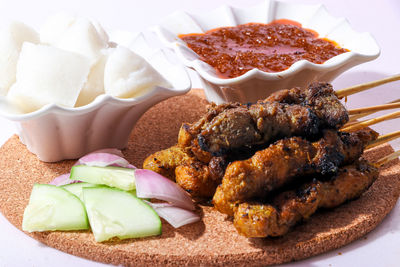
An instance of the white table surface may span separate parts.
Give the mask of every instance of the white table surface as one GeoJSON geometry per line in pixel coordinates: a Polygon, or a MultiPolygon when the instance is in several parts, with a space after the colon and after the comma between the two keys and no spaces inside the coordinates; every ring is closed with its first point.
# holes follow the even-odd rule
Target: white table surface
{"type": "MultiPolygon", "coordinates": [[[[155,24],[164,16],[179,9],[185,10],[193,13],[206,11],[227,3],[236,6],[247,6],[260,2],[256,0],[237,0],[233,1],[221,0],[171,0],[165,1],[147,0],[143,1],[135,0],[128,1],[118,0],[93,0],[89,1],[77,0],[60,1],[40,0],[33,1],[9,0],[0,0],[0,25],[10,20],[20,20],[36,28],[40,26],[46,17],[61,11],[81,16],[95,18],[108,28],[125,30],[137,32],[155,24]]],[[[309,3],[323,3],[334,16],[346,17],[357,31],[370,31],[377,40],[382,50],[381,56],[377,60],[356,67],[343,74],[332,83],[337,89],[395,74],[400,72],[398,65],[400,58],[399,48],[400,38],[400,1],[396,0],[365,1],[359,0],[302,0],[296,2],[309,3]]],[[[382,223],[365,238],[337,250],[302,261],[285,265],[292,266],[400,266],[400,207],[399,203],[382,223]]],[[[27,236],[12,225],[0,213],[0,267],[7,266],[100,266],[104,265],[67,254],[46,246],[27,236]]],[[[348,107],[352,108],[383,103],[400,98],[400,81],[388,85],[382,86],[370,92],[361,93],[349,98],[348,107]]],[[[4,143],[14,132],[13,124],[0,117],[0,144],[4,143]]],[[[386,133],[400,129],[399,119],[380,124],[375,127],[380,133],[386,133]]],[[[400,148],[400,142],[393,142],[393,147],[400,148]]],[[[199,82],[195,79],[193,86],[200,87],[199,82]]]]}

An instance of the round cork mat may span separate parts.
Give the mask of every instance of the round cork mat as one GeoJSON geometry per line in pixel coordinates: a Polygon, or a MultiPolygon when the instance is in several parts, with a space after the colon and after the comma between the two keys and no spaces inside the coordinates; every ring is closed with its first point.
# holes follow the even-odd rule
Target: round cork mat
{"type": "MultiPolygon", "coordinates": [[[[92,234],[88,231],[31,233],[27,234],[47,245],[68,253],[100,262],[122,265],[136,266],[149,265],[153,266],[162,265],[188,266],[203,265],[257,266],[283,263],[310,257],[343,246],[361,237],[375,228],[394,206],[400,194],[400,164],[398,160],[383,167],[379,178],[361,198],[329,211],[320,211],[307,222],[295,227],[292,232],[281,238],[249,239],[239,235],[229,220],[223,215],[206,206],[199,206],[196,211],[202,218],[200,222],[175,229],[164,221],[162,235],[156,237],[99,243],[95,242],[92,234]]],[[[0,210],[11,223],[20,229],[24,209],[28,202],[33,183],[48,183],[55,176],[68,172],[74,161],[65,161],[57,163],[42,163],[22,145],[17,136],[12,136],[0,150],[0,210]]],[[[128,160],[140,167],[145,157],[151,153],[175,144],[179,128],[182,122],[193,122],[204,112],[206,103],[200,91],[192,90],[188,95],[172,98],[153,107],[140,120],[132,133],[128,146],[123,152],[128,160]]],[[[375,160],[393,151],[389,145],[383,145],[365,153],[368,160],[375,160]]]]}

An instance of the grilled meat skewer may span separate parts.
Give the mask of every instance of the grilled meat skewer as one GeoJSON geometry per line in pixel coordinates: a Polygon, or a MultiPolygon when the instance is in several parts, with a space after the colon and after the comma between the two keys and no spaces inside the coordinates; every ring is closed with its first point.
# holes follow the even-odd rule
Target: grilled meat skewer
{"type": "MultiPolygon", "coordinates": [[[[216,177],[216,173],[223,173],[227,163],[244,158],[245,156],[250,157],[260,147],[250,147],[246,145],[227,156],[215,157],[208,152],[203,150],[199,143],[199,134],[206,129],[215,118],[225,113],[234,113],[239,114],[238,110],[243,110],[244,106],[238,103],[229,103],[219,105],[211,104],[206,113],[203,117],[191,125],[183,124],[179,133],[177,145],[150,155],[144,162],[143,167],[157,172],[175,181],[175,168],[182,165],[179,172],[182,177],[177,179],[186,184],[186,189],[190,191],[195,195],[199,195],[205,197],[210,197],[213,195],[215,188],[207,189],[200,185],[198,181],[207,181],[211,177],[205,173],[213,173],[214,184],[223,177],[216,177]],[[195,174],[203,178],[191,177],[195,174]],[[184,179],[189,179],[185,183],[184,179]],[[202,193],[197,194],[200,190],[202,193]]],[[[332,95],[332,90],[329,84],[318,84],[316,83],[304,91],[298,88],[294,88],[289,90],[282,90],[273,94],[264,101],[269,102],[280,102],[277,104],[272,104],[268,107],[280,107],[291,112],[291,117],[281,113],[281,118],[285,118],[290,123],[284,127],[283,131],[288,131],[289,125],[295,125],[299,131],[294,133],[315,133],[317,129],[316,125],[322,122],[319,118],[317,123],[316,124],[315,114],[319,114],[320,119],[324,117],[326,121],[323,125],[333,126],[337,123],[341,124],[347,121],[347,113],[332,95]],[[325,112],[319,111],[324,105],[335,108],[330,108],[330,112],[325,112]],[[295,110],[303,112],[302,115],[294,114],[295,110]],[[309,126],[304,126],[299,122],[306,122],[309,126]],[[295,103],[295,107],[288,106],[295,103]],[[312,112],[310,106],[314,107],[312,112]],[[299,106],[301,103],[303,107],[299,106]]],[[[247,142],[250,137],[245,137],[240,142],[244,140],[247,142]]],[[[260,120],[260,126],[267,122],[260,120]]],[[[265,143],[261,149],[269,144],[265,143]]],[[[234,134],[235,138],[241,135],[234,134]]]]}
{"type": "Polygon", "coordinates": [[[215,192],[215,188],[219,185],[224,174],[225,169],[228,163],[225,157],[213,157],[207,152],[203,151],[200,147],[195,145],[196,140],[192,140],[192,135],[188,132],[188,128],[183,126],[180,130],[178,138],[178,144],[169,148],[156,152],[146,158],[143,164],[143,168],[154,171],[176,182],[193,196],[211,198],[215,192]]]}
{"type": "Polygon", "coordinates": [[[214,157],[207,165],[199,161],[186,162],[185,164],[180,165],[176,167],[175,172],[176,183],[188,192],[194,197],[197,197],[211,199],[214,194],[217,187],[221,182],[227,163],[223,158],[219,157],[214,157]]]}
{"type": "Polygon", "coordinates": [[[233,150],[238,149],[244,146],[250,146],[256,144],[268,143],[284,137],[297,136],[312,137],[318,134],[323,128],[338,129],[346,123],[349,119],[347,111],[336,96],[334,91],[331,85],[327,83],[313,83],[307,89],[303,90],[295,88],[288,90],[281,90],[264,100],[251,105],[233,105],[228,108],[219,108],[217,115],[215,112],[213,117],[207,116],[207,120],[202,119],[201,128],[198,123],[192,133],[198,132],[197,136],[200,147],[204,150],[216,155],[223,155],[233,150]]]}
{"type": "MultiPolygon", "coordinates": [[[[155,171],[175,181],[183,188],[192,194],[192,196],[207,198],[213,197],[216,189],[223,179],[226,167],[229,161],[223,157],[212,157],[208,163],[199,160],[192,152],[191,148],[183,148],[179,146],[172,147],[155,153],[148,157],[143,164],[144,168],[155,171]]],[[[316,153],[312,143],[297,137],[276,142],[280,145],[281,150],[275,148],[270,154],[271,157],[269,162],[278,169],[281,161],[284,166],[285,157],[289,157],[291,150],[294,154],[298,150],[303,156],[307,154],[305,145],[315,152],[315,163],[309,163],[302,168],[297,168],[293,172],[307,171],[309,172],[334,172],[341,163],[340,162],[346,159],[350,161],[359,157],[362,153],[364,145],[377,138],[377,133],[369,129],[365,129],[351,134],[339,133],[340,139],[335,131],[327,131],[324,139],[318,140],[321,145],[316,153]],[[336,144],[342,144],[342,149],[338,148],[336,144]],[[289,144],[285,148],[282,144],[289,144]]],[[[219,206],[227,206],[230,211],[231,200],[226,199],[221,191],[213,198],[223,197],[219,206]]],[[[238,161],[230,164],[236,166],[242,161],[238,161]]],[[[288,167],[283,167],[281,171],[284,171],[288,167]]],[[[285,183],[284,177],[280,183],[285,183]]],[[[268,163],[268,158],[263,160],[268,163]]],[[[305,157],[299,159],[305,161],[305,157]]],[[[273,186],[280,186],[279,183],[273,186]]],[[[229,165],[228,169],[233,169],[229,165]]],[[[263,163],[259,162],[259,166],[263,163]]],[[[228,172],[232,175],[232,171],[228,172]]],[[[253,179],[249,177],[246,179],[253,179]]]]}
{"type": "Polygon", "coordinates": [[[191,155],[189,149],[186,149],[177,145],[171,147],[154,153],[149,156],[144,160],[143,167],[145,169],[151,170],[160,174],[168,178],[173,181],[175,181],[175,171],[176,167],[186,163],[187,162],[196,160],[191,155]]]}
{"type": "Polygon", "coordinates": [[[300,104],[308,107],[314,111],[319,119],[320,119],[321,127],[325,128],[338,129],[349,121],[348,112],[341,102],[338,99],[335,92],[330,84],[326,83],[320,83],[316,82],[309,85],[308,89],[301,89],[297,87],[290,89],[286,89],[278,91],[272,94],[262,102],[277,102],[289,104],[300,104]]]}
{"type": "Polygon", "coordinates": [[[377,138],[378,134],[374,131],[370,129],[365,129],[350,134],[329,130],[324,130],[324,137],[313,143],[299,137],[294,137],[280,140],[271,145],[267,148],[256,153],[250,158],[246,160],[232,162],[226,169],[221,185],[218,186],[213,199],[214,206],[221,212],[232,216],[236,204],[241,203],[253,198],[264,197],[274,190],[294,181],[303,176],[317,174],[335,174],[340,166],[351,163],[360,157],[366,145],[377,138]]]}
{"type": "Polygon", "coordinates": [[[351,165],[341,168],[335,176],[328,180],[321,180],[315,179],[311,182],[304,185],[299,189],[288,191],[281,193],[272,201],[271,205],[252,202],[247,202],[239,204],[234,213],[234,225],[239,233],[247,237],[256,237],[281,236],[287,233],[294,225],[303,220],[307,219],[320,208],[333,208],[358,197],[370,187],[377,178],[379,173],[377,169],[365,161],[359,161],[351,165]]]}
{"type": "Polygon", "coordinates": [[[283,137],[296,136],[307,136],[314,137],[319,133],[320,125],[319,119],[314,112],[310,108],[300,105],[295,104],[291,105],[277,102],[266,102],[254,104],[248,107],[244,106],[226,110],[216,116],[198,136],[198,143],[202,149],[209,152],[214,155],[218,156],[227,154],[233,150],[240,149],[245,146],[249,147],[256,144],[269,143],[283,137]]]}

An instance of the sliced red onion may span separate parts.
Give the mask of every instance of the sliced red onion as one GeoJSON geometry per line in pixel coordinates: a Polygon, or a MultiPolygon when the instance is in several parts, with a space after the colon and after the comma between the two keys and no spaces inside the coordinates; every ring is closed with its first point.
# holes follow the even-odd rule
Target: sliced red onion
{"type": "Polygon", "coordinates": [[[139,198],[153,198],[169,202],[174,205],[185,209],[194,210],[194,205],[191,198],[187,192],[185,191],[175,183],[159,174],[154,172],[150,170],[142,169],[135,170],[135,175],[136,193],[139,198]]]}
{"type": "Polygon", "coordinates": [[[70,175],[70,173],[65,173],[67,174],[63,174],[53,179],[49,184],[53,185],[60,186],[68,184],[81,182],[82,181],[74,180],[69,179],[70,175]]]}
{"type": "Polygon", "coordinates": [[[136,167],[132,165],[125,159],[117,155],[103,152],[94,152],[81,157],[75,165],[100,166],[98,167],[115,166],[127,168],[131,168],[136,169],[136,167]]]}
{"type": "Polygon", "coordinates": [[[157,213],[160,217],[164,219],[169,223],[175,228],[178,228],[184,225],[196,222],[200,220],[200,216],[195,213],[191,211],[174,206],[168,203],[153,203],[145,201],[157,212],[157,213]]]}
{"type": "Polygon", "coordinates": [[[122,154],[121,150],[114,148],[105,148],[107,149],[102,149],[91,152],[92,153],[107,153],[116,155],[122,157],[124,157],[123,152],[122,154]]]}
{"type": "MultiPolygon", "coordinates": [[[[123,154],[120,150],[113,148],[106,149],[102,149],[88,154],[79,159],[74,165],[83,165],[104,167],[109,166],[114,166],[127,168],[136,169],[136,167],[130,164],[127,160],[123,158],[123,154]]],[[[67,184],[81,182],[77,180],[70,180],[69,178],[70,174],[68,173],[55,178],[49,183],[58,186],[67,184]]]]}

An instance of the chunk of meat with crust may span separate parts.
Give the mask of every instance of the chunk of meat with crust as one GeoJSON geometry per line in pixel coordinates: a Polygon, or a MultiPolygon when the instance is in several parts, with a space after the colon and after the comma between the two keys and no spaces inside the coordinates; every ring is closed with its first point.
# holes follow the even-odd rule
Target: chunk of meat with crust
{"type": "Polygon", "coordinates": [[[212,157],[208,163],[203,162],[193,155],[190,148],[184,148],[178,145],[159,151],[147,157],[143,164],[143,168],[154,171],[174,181],[193,196],[211,199],[215,192],[216,188],[221,182],[227,163],[224,157],[212,157]]]}
{"type": "Polygon", "coordinates": [[[179,185],[193,196],[196,197],[207,198],[207,199],[211,198],[214,194],[217,187],[221,182],[223,175],[225,167],[225,162],[222,158],[218,158],[214,157],[208,165],[202,163],[198,161],[196,161],[180,165],[176,167],[175,175],[177,184],[179,185]]]}
{"type": "Polygon", "coordinates": [[[303,104],[310,107],[316,114],[318,118],[320,118],[322,128],[327,128],[338,129],[348,122],[349,118],[347,110],[343,104],[338,99],[332,86],[328,83],[313,83],[304,91],[305,97],[303,104]]]}
{"type": "Polygon", "coordinates": [[[297,87],[296,88],[280,90],[272,94],[262,102],[277,102],[289,104],[301,104],[310,108],[315,112],[317,116],[321,121],[321,127],[325,127],[329,128],[338,129],[349,121],[348,113],[345,107],[337,97],[333,88],[329,83],[315,82],[310,84],[307,88],[303,90],[297,87]]]}
{"type": "Polygon", "coordinates": [[[229,109],[218,108],[219,113],[212,117],[208,116],[206,121],[204,118],[200,131],[197,136],[200,146],[203,150],[211,152],[214,155],[221,155],[226,154],[233,150],[258,144],[265,143],[267,144],[283,137],[300,136],[312,138],[326,128],[334,129],[338,129],[346,123],[349,119],[347,111],[335,94],[331,85],[327,83],[314,83],[304,90],[297,88],[279,91],[263,101],[259,101],[252,105],[231,106],[229,109]]]}
{"type": "MultiPolygon", "coordinates": [[[[203,116],[197,121],[189,125],[187,123],[184,129],[184,130],[193,137],[196,138],[197,136],[212,120],[213,119],[221,113],[227,110],[239,107],[242,105],[239,103],[225,103],[218,105],[214,104],[216,103],[211,103],[207,108],[207,110],[204,116],[203,116]]],[[[179,142],[178,140],[178,144],[182,144],[179,142]]]]}
{"type": "Polygon", "coordinates": [[[320,208],[334,208],[350,200],[357,198],[370,187],[377,178],[379,173],[378,170],[367,162],[362,160],[352,165],[341,168],[335,176],[329,179],[313,179],[313,181],[305,184],[298,189],[282,192],[273,199],[271,204],[252,202],[247,202],[239,204],[235,209],[234,218],[234,225],[239,233],[247,237],[257,237],[280,236],[284,235],[295,225],[301,221],[307,219],[320,208]]]}
{"type": "Polygon", "coordinates": [[[233,109],[229,109],[222,112],[212,120],[207,128],[203,130],[199,136],[198,141],[201,148],[206,151],[220,151],[214,155],[221,154],[226,154],[226,147],[237,148],[241,147],[245,144],[253,144],[261,142],[262,136],[253,120],[253,118],[247,107],[238,107],[233,109]],[[213,140],[212,144],[207,142],[207,140],[213,140]]]}
{"type": "Polygon", "coordinates": [[[260,101],[261,102],[277,102],[289,104],[298,104],[303,102],[305,97],[304,90],[298,87],[293,87],[295,88],[287,89],[283,89],[271,94],[271,95],[264,100],[260,101]]]}
{"type": "Polygon", "coordinates": [[[221,212],[232,216],[235,205],[253,198],[264,197],[272,191],[292,182],[296,179],[308,175],[319,173],[324,175],[336,173],[339,167],[344,164],[348,164],[359,158],[363,152],[364,147],[371,141],[376,139],[378,135],[374,130],[366,129],[351,134],[338,132],[334,130],[324,130],[324,137],[313,143],[299,137],[294,137],[280,140],[263,150],[257,152],[250,159],[239,161],[235,161],[228,165],[221,183],[218,187],[213,198],[214,207],[221,212]],[[358,138],[359,135],[364,138],[358,138]]]}
{"type": "Polygon", "coordinates": [[[172,146],[172,147],[153,153],[144,160],[143,167],[145,169],[151,170],[160,174],[170,179],[170,180],[175,181],[175,168],[185,162],[192,160],[190,156],[187,152],[187,150],[179,146],[172,146]]]}
{"type": "Polygon", "coordinates": [[[291,105],[274,102],[258,103],[249,107],[243,106],[221,112],[218,116],[214,117],[208,125],[198,136],[199,144],[203,150],[208,151],[214,155],[224,155],[229,153],[230,151],[239,149],[243,147],[270,142],[280,138],[296,135],[303,136],[315,136],[319,131],[319,120],[310,108],[299,105],[291,105]]]}

